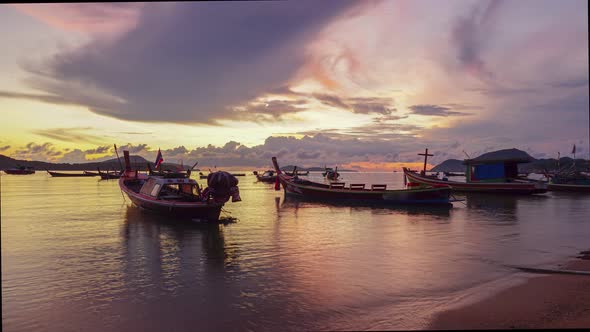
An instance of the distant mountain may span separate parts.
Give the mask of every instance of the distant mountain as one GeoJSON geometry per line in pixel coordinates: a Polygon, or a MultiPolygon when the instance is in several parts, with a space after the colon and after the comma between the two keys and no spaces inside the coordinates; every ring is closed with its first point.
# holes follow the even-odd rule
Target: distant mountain
{"type": "Polygon", "coordinates": [[[432,172],[465,172],[466,167],[467,166],[463,164],[463,160],[451,159],[449,159],[437,165],[430,170],[432,172]]]}
{"type": "MultiPolygon", "coordinates": [[[[20,165],[28,167],[33,167],[37,170],[87,170],[94,171],[98,168],[105,171],[108,170],[119,170],[124,163],[123,158],[121,158],[121,163],[115,158],[108,160],[99,162],[77,163],[54,163],[35,161],[19,160],[2,155],[0,155],[0,169],[9,169],[20,165]]],[[[131,155],[130,158],[132,168],[140,170],[147,170],[147,165],[148,161],[143,157],[135,155],[131,155]]],[[[175,169],[181,165],[170,163],[162,163],[162,170],[171,169],[175,169]]],[[[184,169],[189,168],[193,165],[183,165],[184,169]]]]}
{"type": "MultiPolygon", "coordinates": [[[[308,168],[297,166],[298,171],[306,172],[305,171],[317,172],[321,171],[322,172],[324,171],[324,167],[310,167],[308,168]]],[[[293,171],[293,170],[295,166],[293,165],[287,165],[279,168],[283,171],[289,171],[289,172],[293,171]]],[[[359,172],[356,170],[338,169],[338,172],[359,172]]]]}
{"type": "MultiPolygon", "coordinates": [[[[557,169],[557,160],[552,158],[550,159],[536,159],[534,158],[524,151],[516,149],[505,149],[486,153],[470,160],[477,161],[487,161],[507,159],[515,159],[529,162],[519,164],[518,167],[519,171],[526,172],[541,172],[544,170],[553,170],[557,169]]],[[[466,166],[463,164],[464,160],[449,159],[433,167],[430,171],[435,172],[465,172],[466,166]]],[[[590,170],[590,161],[582,159],[576,159],[575,164],[575,168],[580,171],[586,171],[590,170]]],[[[571,167],[574,162],[573,158],[564,157],[559,159],[560,168],[571,167]]]]}

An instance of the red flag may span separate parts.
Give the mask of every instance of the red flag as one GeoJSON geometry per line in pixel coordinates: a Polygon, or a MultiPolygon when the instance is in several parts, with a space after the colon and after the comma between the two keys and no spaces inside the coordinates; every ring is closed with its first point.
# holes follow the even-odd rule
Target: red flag
{"type": "Polygon", "coordinates": [[[160,165],[164,160],[161,153],[160,149],[159,148],[158,152],[155,163],[154,163],[156,168],[160,166],[160,165]]]}

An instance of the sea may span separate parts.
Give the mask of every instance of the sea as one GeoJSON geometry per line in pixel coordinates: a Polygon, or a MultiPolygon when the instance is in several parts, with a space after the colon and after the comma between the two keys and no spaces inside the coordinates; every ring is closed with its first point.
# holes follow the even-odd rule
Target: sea
{"type": "MultiPolygon", "coordinates": [[[[152,214],[136,207],[122,193],[116,180],[100,180],[95,177],[73,178],[53,178],[45,172],[22,176],[1,174],[1,227],[2,331],[290,331],[313,330],[393,330],[426,329],[437,313],[484,298],[508,287],[538,276],[520,272],[511,265],[556,268],[590,247],[590,195],[552,192],[531,196],[479,195],[458,195],[452,208],[364,206],[300,201],[275,190],[273,184],[259,183],[249,170],[238,180],[242,201],[225,203],[220,223],[207,223],[152,214]]],[[[389,188],[403,188],[403,173],[342,173],[342,181],[350,183],[387,184],[389,188]]],[[[310,180],[323,182],[322,173],[310,173],[310,180]]]]}

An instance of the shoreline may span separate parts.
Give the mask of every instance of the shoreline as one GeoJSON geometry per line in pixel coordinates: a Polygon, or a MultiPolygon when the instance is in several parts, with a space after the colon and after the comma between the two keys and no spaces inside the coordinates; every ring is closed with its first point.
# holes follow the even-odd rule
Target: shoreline
{"type": "MultiPolygon", "coordinates": [[[[551,274],[538,274],[538,277],[533,277],[521,283],[500,291],[477,301],[455,308],[443,311],[435,315],[427,328],[432,330],[465,329],[513,329],[564,328],[590,328],[590,276],[586,275],[551,274]]],[[[567,270],[590,271],[590,255],[586,254],[559,266],[559,269],[567,270]]]]}

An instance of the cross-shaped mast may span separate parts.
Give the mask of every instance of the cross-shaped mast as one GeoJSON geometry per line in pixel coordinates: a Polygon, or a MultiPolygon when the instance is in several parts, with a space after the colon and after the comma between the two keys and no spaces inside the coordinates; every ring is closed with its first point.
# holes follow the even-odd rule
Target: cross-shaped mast
{"type": "Polygon", "coordinates": [[[425,151],[425,153],[421,154],[420,153],[417,155],[424,156],[424,163],[423,172],[425,175],[426,170],[427,158],[429,156],[433,156],[433,154],[428,154],[428,148],[426,148],[425,151]]]}

